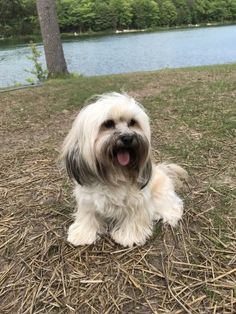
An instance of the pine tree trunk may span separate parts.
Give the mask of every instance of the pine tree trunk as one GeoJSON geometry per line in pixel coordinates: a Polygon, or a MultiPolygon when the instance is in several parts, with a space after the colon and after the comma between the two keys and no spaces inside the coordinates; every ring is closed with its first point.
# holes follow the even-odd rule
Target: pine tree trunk
{"type": "Polygon", "coordinates": [[[60,32],[57,18],[56,7],[56,0],[36,0],[38,14],[40,25],[43,41],[47,66],[48,70],[48,77],[55,77],[59,75],[68,73],[66,62],[64,56],[60,35],[60,32]]]}

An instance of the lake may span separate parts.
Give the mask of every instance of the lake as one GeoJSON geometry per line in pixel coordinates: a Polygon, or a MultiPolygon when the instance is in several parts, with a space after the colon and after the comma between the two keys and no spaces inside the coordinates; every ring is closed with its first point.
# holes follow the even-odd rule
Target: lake
{"type": "MultiPolygon", "coordinates": [[[[88,76],[143,71],[156,70],[166,68],[174,68],[205,65],[231,63],[236,62],[236,25],[230,26],[198,28],[146,33],[133,33],[117,34],[106,36],[100,36],[81,38],[77,38],[63,42],[64,51],[69,71],[82,74],[88,76]]],[[[26,79],[33,76],[25,71],[33,68],[32,63],[27,57],[31,54],[30,50],[27,45],[6,45],[3,40],[0,43],[0,87],[10,86],[19,83],[26,84],[26,79]]],[[[38,45],[39,49],[43,51],[42,45],[38,45]]],[[[45,66],[44,55],[41,60],[45,66]]]]}

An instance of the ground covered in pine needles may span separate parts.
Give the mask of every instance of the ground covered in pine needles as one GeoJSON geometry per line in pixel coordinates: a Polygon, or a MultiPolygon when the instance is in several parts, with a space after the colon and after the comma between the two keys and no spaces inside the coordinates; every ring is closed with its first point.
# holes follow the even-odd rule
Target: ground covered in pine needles
{"type": "Polygon", "coordinates": [[[174,70],[145,73],[87,78],[81,77],[65,80],[52,81],[41,87],[0,93],[1,144],[0,159],[0,190],[1,194],[0,229],[0,313],[108,313],[175,313],[236,313],[236,260],[235,151],[236,65],[203,68],[174,70]],[[182,165],[190,174],[190,181],[182,192],[185,203],[185,211],[182,223],[175,230],[158,222],[153,236],[144,247],[123,248],[112,241],[107,235],[94,245],[76,248],[66,242],[66,231],[72,220],[74,201],[71,195],[72,186],[66,175],[59,169],[58,160],[60,146],[78,110],[88,97],[108,91],[125,91],[136,97],[147,109],[151,118],[153,153],[153,159],[157,161],[168,160],[182,165]]]}

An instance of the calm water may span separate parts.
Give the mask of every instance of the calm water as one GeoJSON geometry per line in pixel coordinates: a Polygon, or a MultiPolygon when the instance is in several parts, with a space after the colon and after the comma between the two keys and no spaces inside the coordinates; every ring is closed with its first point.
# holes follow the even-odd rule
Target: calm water
{"type": "MultiPolygon", "coordinates": [[[[154,70],[165,68],[172,68],[216,64],[220,64],[236,62],[236,26],[218,27],[180,30],[150,33],[127,34],[78,39],[64,42],[63,45],[69,71],[83,74],[87,76],[130,72],[154,70]]],[[[27,55],[31,55],[28,47],[24,45],[6,46],[0,42],[0,87],[10,86],[16,83],[26,83],[26,79],[33,76],[24,70],[31,69],[32,65],[31,61],[27,59],[27,55]]],[[[39,45],[39,49],[43,51],[42,45],[39,45]]],[[[41,61],[45,64],[44,56],[41,61]]]]}

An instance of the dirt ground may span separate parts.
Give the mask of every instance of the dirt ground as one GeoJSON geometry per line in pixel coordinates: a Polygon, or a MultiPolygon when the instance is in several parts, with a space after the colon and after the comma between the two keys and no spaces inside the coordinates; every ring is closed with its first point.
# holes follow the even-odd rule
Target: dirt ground
{"type": "Polygon", "coordinates": [[[107,77],[85,78],[81,77],[63,81],[48,82],[45,86],[9,92],[0,93],[1,144],[0,159],[0,191],[1,195],[0,222],[0,313],[100,313],[104,314],[127,313],[131,314],[168,313],[178,314],[185,313],[236,313],[236,215],[235,196],[236,180],[235,161],[236,65],[217,67],[162,71],[154,73],[140,73],[107,77]],[[181,193],[185,203],[184,217],[179,226],[173,229],[159,222],[155,228],[153,237],[143,247],[123,248],[115,243],[106,235],[94,245],[76,248],[66,242],[66,231],[72,220],[74,201],[71,195],[72,185],[64,172],[60,169],[58,159],[61,144],[77,112],[86,99],[95,94],[113,90],[117,91],[124,90],[135,96],[146,107],[151,119],[153,151],[153,159],[157,162],[164,160],[177,162],[189,172],[190,180],[181,193]]]}

